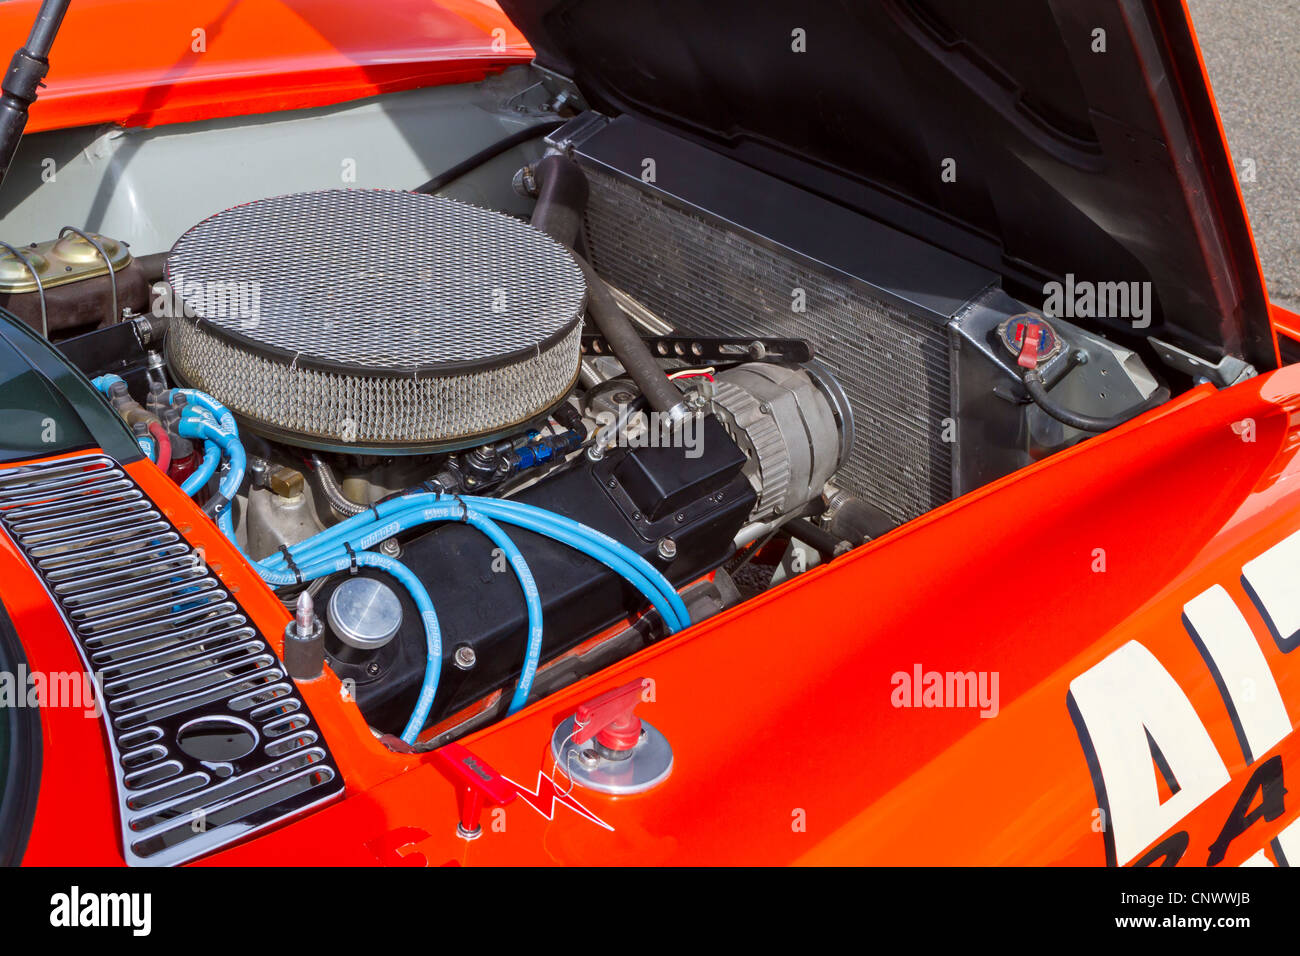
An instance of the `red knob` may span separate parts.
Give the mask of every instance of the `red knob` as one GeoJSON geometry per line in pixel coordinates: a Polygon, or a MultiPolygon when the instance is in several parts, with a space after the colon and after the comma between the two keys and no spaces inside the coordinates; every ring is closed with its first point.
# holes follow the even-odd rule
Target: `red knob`
{"type": "Polygon", "coordinates": [[[1034,369],[1038,366],[1039,352],[1043,336],[1042,328],[1036,327],[1030,327],[1020,324],[1017,329],[1017,337],[1023,340],[1017,363],[1021,367],[1030,370],[1034,369]]]}
{"type": "Polygon", "coordinates": [[[575,715],[576,729],[572,739],[575,744],[581,745],[594,737],[599,744],[613,751],[624,751],[632,749],[640,739],[641,721],[633,712],[640,702],[645,679],[639,678],[627,684],[601,694],[578,706],[575,715]]]}
{"type": "Polygon", "coordinates": [[[463,836],[471,839],[481,832],[479,821],[483,808],[507,804],[517,796],[517,790],[481,758],[459,744],[450,742],[432,753],[434,765],[458,788],[460,815],[459,833],[463,836]]]}

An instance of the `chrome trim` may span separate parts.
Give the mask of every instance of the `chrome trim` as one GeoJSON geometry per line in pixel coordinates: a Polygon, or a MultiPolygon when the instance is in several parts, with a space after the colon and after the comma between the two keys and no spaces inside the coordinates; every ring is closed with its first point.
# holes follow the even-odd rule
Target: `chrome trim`
{"type": "Polygon", "coordinates": [[[61,614],[88,671],[93,674],[113,759],[124,857],[132,865],[177,864],[207,854],[339,796],[344,784],[307,705],[286,676],[280,659],[197,552],[113,460],[93,455],[0,469],[0,528],[25,556],[61,614]],[[182,751],[176,737],[182,725],[214,717],[250,725],[257,741],[251,752],[226,762],[200,760],[182,751]]]}

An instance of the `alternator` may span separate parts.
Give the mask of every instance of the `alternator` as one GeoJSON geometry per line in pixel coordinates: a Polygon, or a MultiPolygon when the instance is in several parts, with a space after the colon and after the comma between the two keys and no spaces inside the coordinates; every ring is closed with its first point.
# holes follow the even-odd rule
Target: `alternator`
{"type": "Polygon", "coordinates": [[[750,460],[745,471],[760,498],[750,520],[765,521],[794,512],[822,494],[828,480],[839,467],[853,440],[853,418],[847,401],[832,378],[819,368],[816,376],[806,369],[770,363],[751,363],[719,373],[714,384],[714,412],[750,460]]]}

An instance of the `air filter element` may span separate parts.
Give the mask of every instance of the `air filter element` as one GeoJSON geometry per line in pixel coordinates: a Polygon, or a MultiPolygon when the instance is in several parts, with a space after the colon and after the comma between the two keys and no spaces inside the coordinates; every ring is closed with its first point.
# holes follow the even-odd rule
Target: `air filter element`
{"type": "Polygon", "coordinates": [[[398,191],[357,189],[313,192],[266,199],[220,212],[188,230],[168,258],[167,276],[178,306],[168,337],[168,360],[175,378],[219,398],[247,427],[282,441],[325,450],[417,452],[468,446],[506,433],[552,408],[570,389],[578,373],[585,283],[570,252],[539,231],[508,216],[440,197],[398,191]]]}

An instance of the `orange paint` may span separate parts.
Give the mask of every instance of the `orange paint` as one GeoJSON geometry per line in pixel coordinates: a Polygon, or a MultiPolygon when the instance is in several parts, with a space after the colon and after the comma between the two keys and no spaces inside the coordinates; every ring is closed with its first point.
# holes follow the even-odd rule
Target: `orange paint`
{"type": "MultiPolygon", "coordinates": [[[[79,0],[71,5],[51,52],[51,69],[28,122],[27,132],[109,123],[127,126],[147,126],[327,105],[398,90],[475,81],[532,58],[531,48],[492,0],[392,0],[379,9],[361,8],[349,0],[79,0]]],[[[25,43],[40,0],[11,0],[0,5],[0,46],[5,56],[25,43]]]]}

